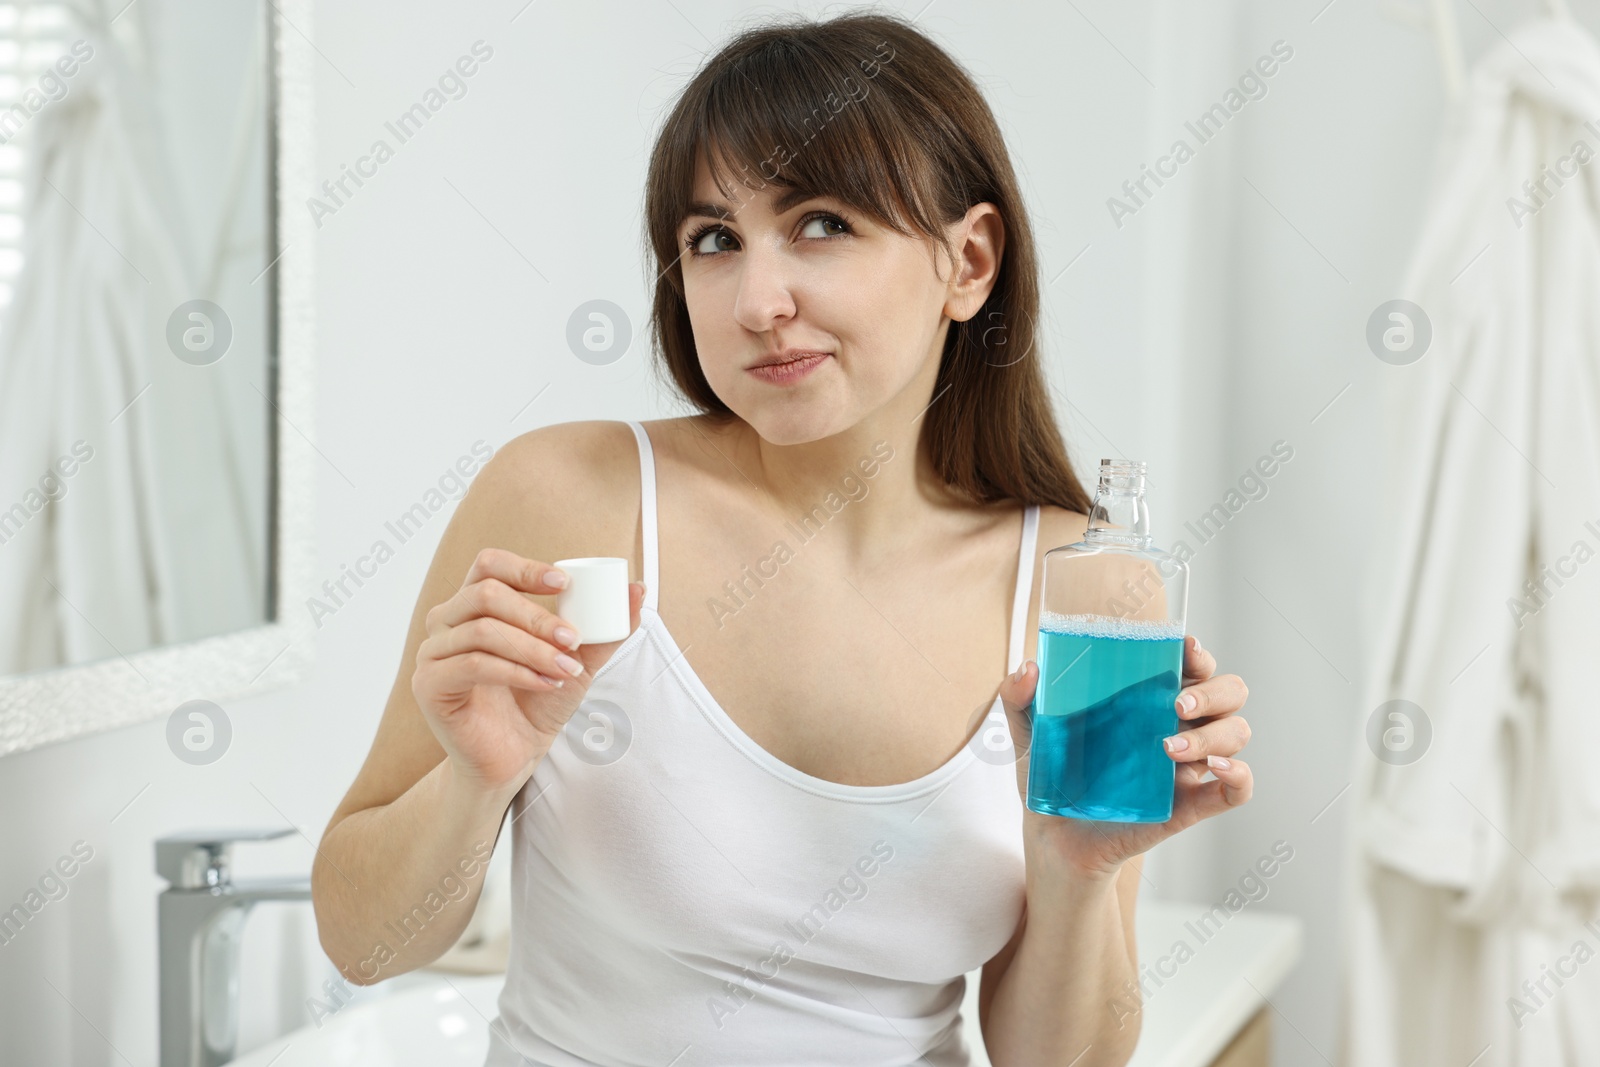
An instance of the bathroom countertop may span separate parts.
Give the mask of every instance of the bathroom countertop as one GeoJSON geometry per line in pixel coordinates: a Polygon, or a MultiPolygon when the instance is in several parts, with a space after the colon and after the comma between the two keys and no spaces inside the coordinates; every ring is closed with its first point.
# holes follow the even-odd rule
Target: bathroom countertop
{"type": "Polygon", "coordinates": [[[1209,904],[1176,904],[1163,902],[1142,905],[1136,924],[1146,999],[1141,1040],[1128,1067],[1206,1067],[1274,993],[1300,959],[1303,921],[1292,915],[1256,910],[1252,904],[1234,914],[1219,906],[1219,915],[1202,928],[1199,920],[1208,914],[1209,904]],[[1188,952],[1186,963],[1177,961],[1188,952]]]}
{"type": "MultiPolygon", "coordinates": [[[[1302,946],[1302,921],[1295,916],[1258,910],[1250,904],[1235,914],[1218,905],[1217,916],[1200,925],[1212,905],[1198,903],[1140,902],[1136,922],[1144,1000],[1141,1039],[1128,1067],[1207,1067],[1273,994],[1298,961],[1302,946]]],[[[963,1010],[975,1067],[989,1067],[977,1021],[977,974],[969,979],[963,1010]]]]}

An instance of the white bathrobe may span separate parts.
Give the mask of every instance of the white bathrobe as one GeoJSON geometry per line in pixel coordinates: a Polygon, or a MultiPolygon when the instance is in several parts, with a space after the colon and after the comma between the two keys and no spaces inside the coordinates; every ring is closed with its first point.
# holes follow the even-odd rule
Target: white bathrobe
{"type": "Polygon", "coordinates": [[[1516,31],[1480,62],[1446,132],[1420,241],[1401,293],[1428,313],[1434,338],[1419,362],[1385,369],[1386,448],[1376,479],[1385,501],[1368,533],[1380,547],[1367,596],[1370,650],[1352,818],[1344,1032],[1344,1062],[1370,1067],[1600,1064],[1600,922],[1583,926],[1600,885],[1600,730],[1600,627],[1600,44],[1573,23],[1542,20],[1516,31]],[[1392,699],[1410,700],[1424,711],[1433,737],[1423,757],[1405,766],[1378,761],[1365,740],[1372,710],[1392,699]],[[1524,585],[1549,573],[1541,592],[1524,585]]]}

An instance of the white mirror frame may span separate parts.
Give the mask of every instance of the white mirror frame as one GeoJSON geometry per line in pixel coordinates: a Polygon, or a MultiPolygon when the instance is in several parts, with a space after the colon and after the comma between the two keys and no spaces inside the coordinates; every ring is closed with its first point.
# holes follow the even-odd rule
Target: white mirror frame
{"type": "Polygon", "coordinates": [[[90,663],[0,678],[0,756],[168,715],[184,702],[198,698],[216,702],[248,696],[285,685],[303,676],[313,659],[315,627],[297,600],[311,586],[315,552],[313,519],[316,467],[313,390],[313,303],[314,227],[305,205],[312,194],[314,162],[313,113],[313,51],[305,34],[311,33],[311,0],[273,0],[271,20],[273,165],[277,183],[275,233],[279,255],[275,265],[277,374],[272,450],[276,461],[271,482],[273,621],[256,627],[90,663]]]}

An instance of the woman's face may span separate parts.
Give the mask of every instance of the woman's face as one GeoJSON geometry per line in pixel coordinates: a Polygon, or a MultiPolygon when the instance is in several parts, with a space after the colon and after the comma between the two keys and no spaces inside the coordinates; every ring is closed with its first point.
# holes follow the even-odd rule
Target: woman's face
{"type": "MultiPolygon", "coordinates": [[[[831,197],[806,198],[770,183],[759,191],[736,185],[739,202],[724,201],[703,158],[698,165],[691,214],[678,228],[686,301],[701,367],[711,387],[727,406],[772,444],[793,444],[817,440],[844,431],[877,412],[903,410],[908,421],[928,404],[950,318],[970,318],[993,286],[969,277],[963,285],[946,256],[934,254],[931,243],[899,235],[831,197]],[[756,371],[762,360],[815,354],[782,370],[756,371]]],[[[972,216],[949,231],[958,240],[972,216]]]]}

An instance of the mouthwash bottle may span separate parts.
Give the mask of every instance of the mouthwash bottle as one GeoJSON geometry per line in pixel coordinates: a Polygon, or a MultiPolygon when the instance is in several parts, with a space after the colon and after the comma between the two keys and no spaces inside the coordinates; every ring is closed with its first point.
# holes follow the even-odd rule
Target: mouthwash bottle
{"type": "Polygon", "coordinates": [[[1162,739],[1178,731],[1175,703],[1181,685],[1188,570],[1183,560],[1152,546],[1144,490],[1145,462],[1103,458],[1096,493],[1083,540],[1048,552],[1045,556],[1037,654],[1040,676],[1035,694],[1026,803],[1031,810],[1050,815],[1111,822],[1163,822],[1171,818],[1176,764],[1165,752],[1162,739]]]}

